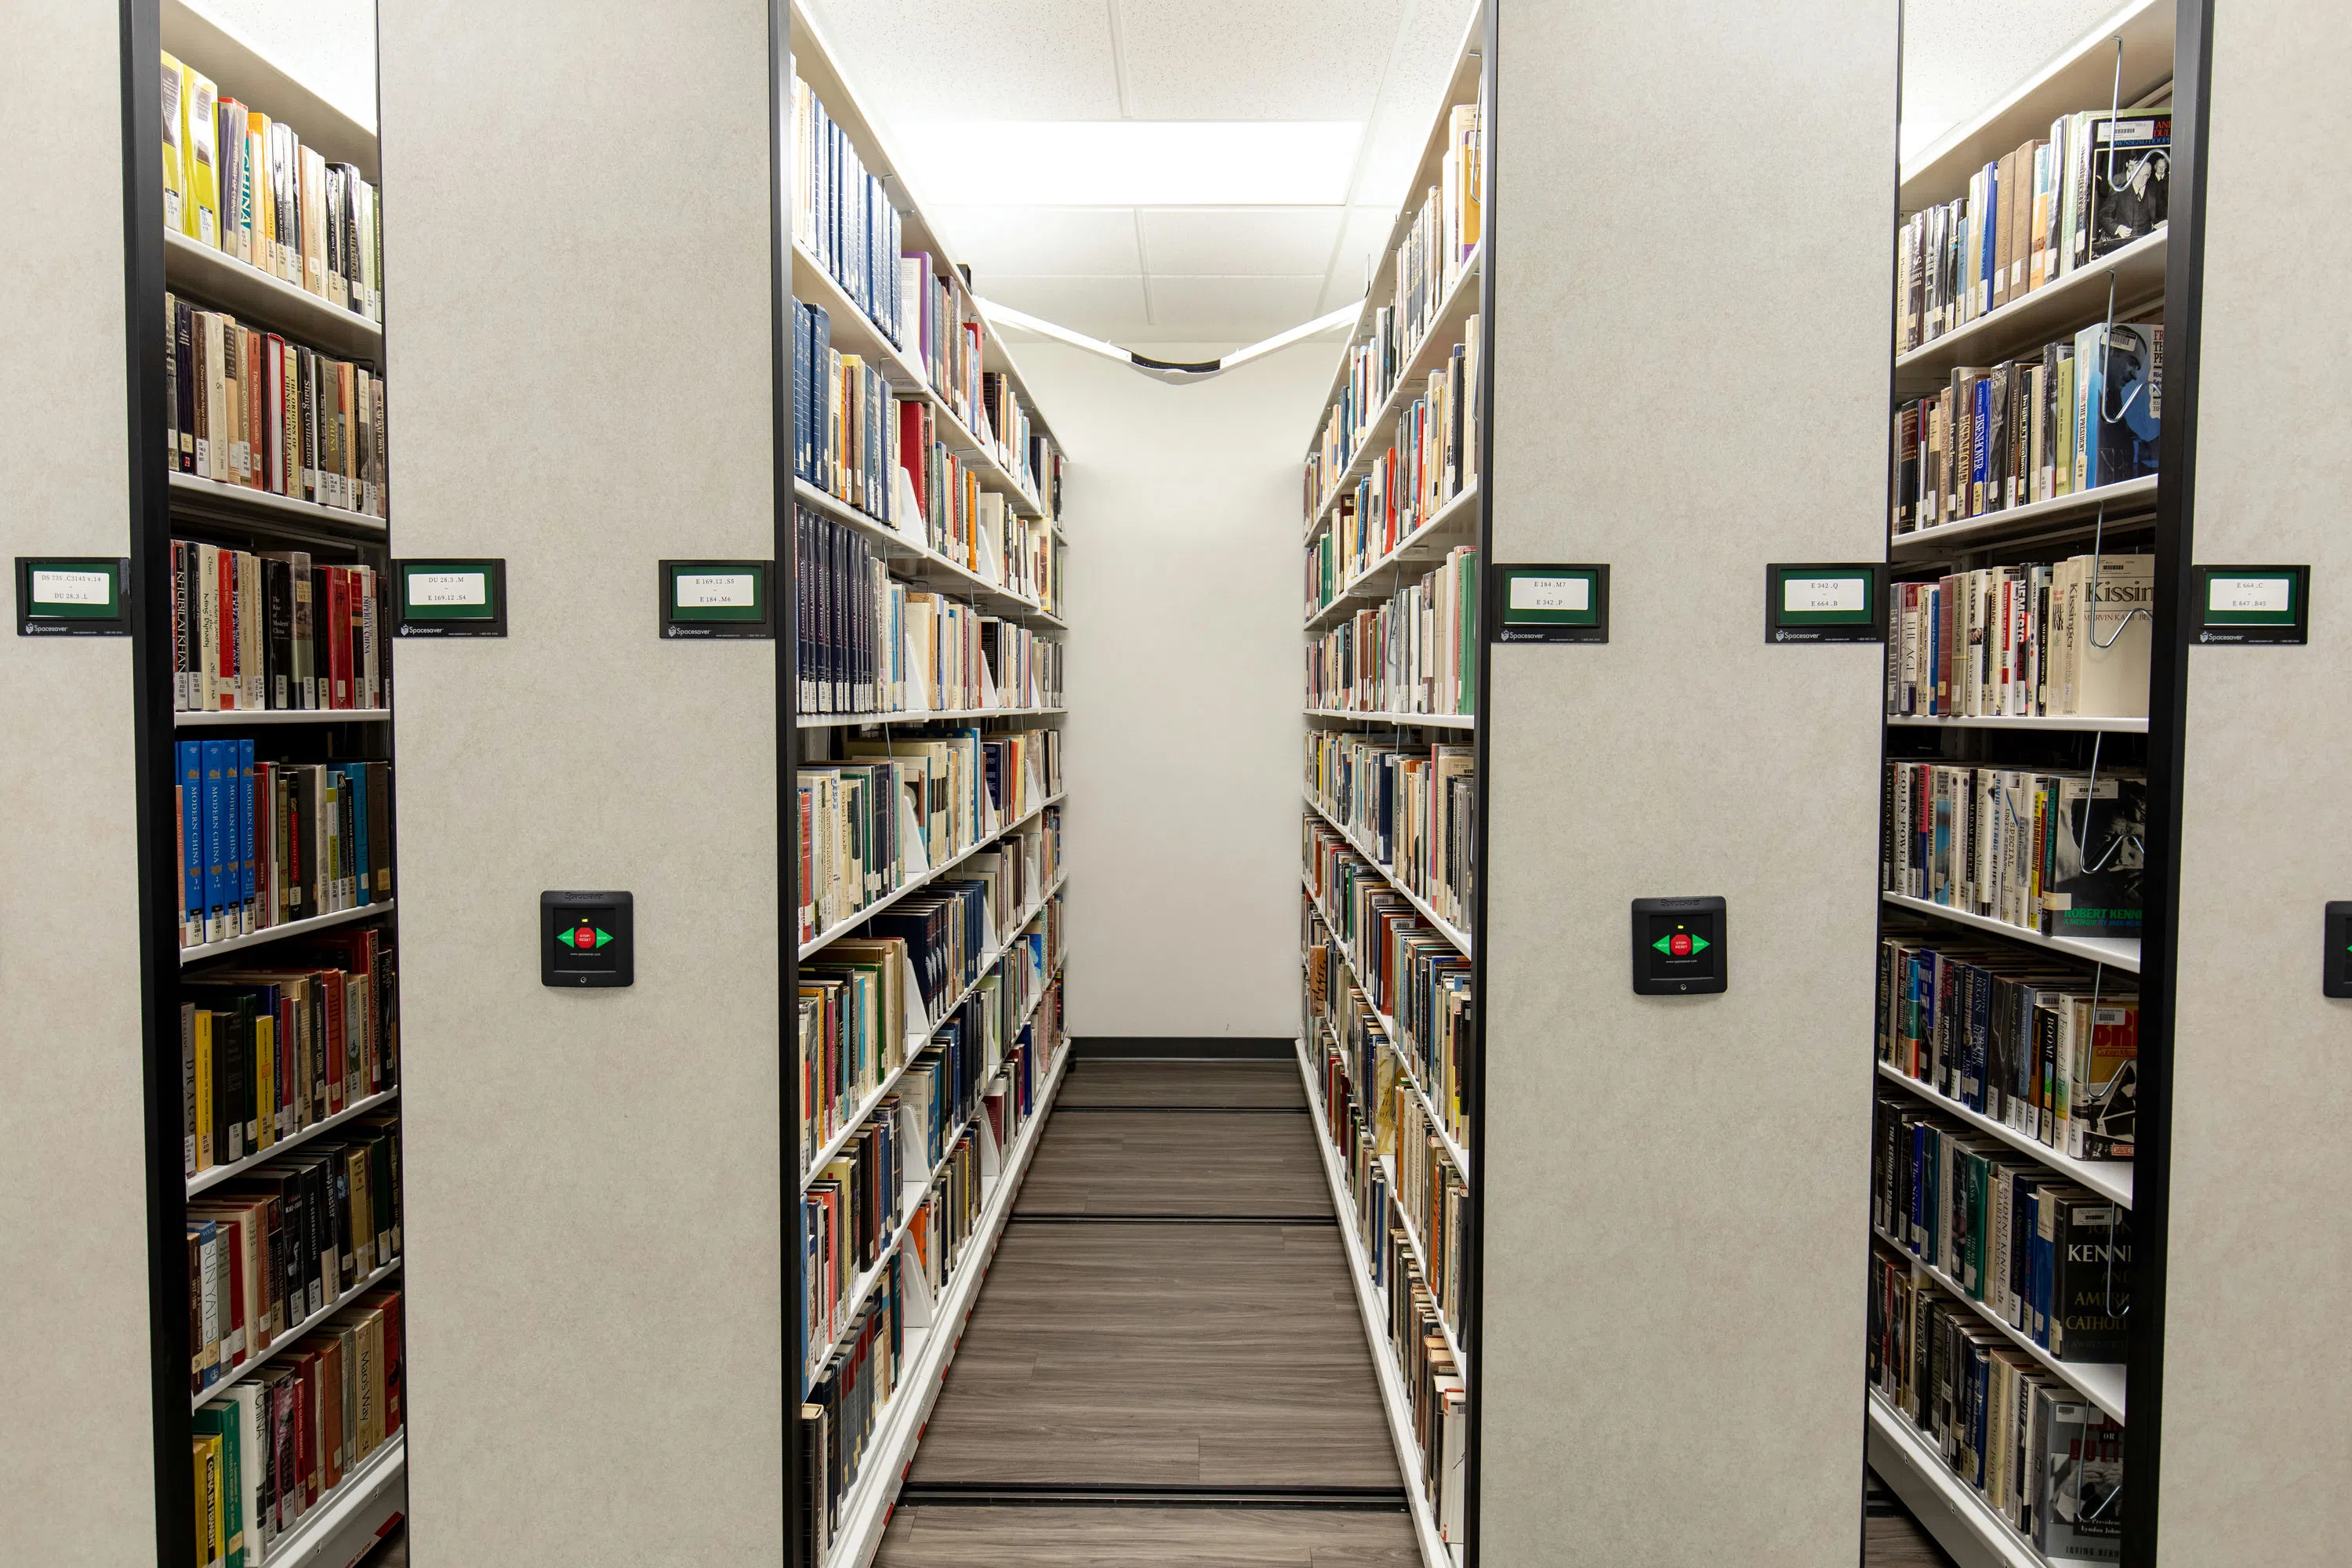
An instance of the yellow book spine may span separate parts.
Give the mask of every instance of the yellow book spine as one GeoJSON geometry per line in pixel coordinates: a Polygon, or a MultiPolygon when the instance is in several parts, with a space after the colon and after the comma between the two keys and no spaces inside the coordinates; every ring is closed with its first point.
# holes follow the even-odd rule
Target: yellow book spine
{"type": "Polygon", "coordinates": [[[193,1013],[195,1068],[196,1168],[201,1171],[218,1163],[215,1153],[213,1089],[214,1078],[213,1015],[201,1007],[193,1013]]]}
{"type": "Polygon", "coordinates": [[[180,97],[183,115],[181,142],[184,152],[183,200],[183,232],[206,245],[218,247],[222,241],[215,120],[216,88],[209,79],[184,65],[180,97]]]}
{"type": "Polygon", "coordinates": [[[184,66],[169,53],[161,56],[164,221],[166,232],[184,232],[185,214],[183,202],[184,124],[183,100],[184,66]]]}
{"type": "Polygon", "coordinates": [[[196,1459],[198,1548],[200,1563],[205,1568],[221,1562],[226,1552],[220,1491],[221,1469],[221,1440],[216,1435],[195,1439],[196,1459]]]}
{"type": "Polygon", "coordinates": [[[244,206],[247,233],[247,261],[268,271],[269,267],[274,231],[268,178],[268,153],[270,122],[266,114],[249,110],[247,117],[246,155],[243,163],[244,206]]]}
{"type": "Polygon", "coordinates": [[[277,1142],[275,1033],[275,1017],[260,1017],[256,1020],[255,1084],[254,1089],[257,1147],[269,1148],[277,1142]]]}

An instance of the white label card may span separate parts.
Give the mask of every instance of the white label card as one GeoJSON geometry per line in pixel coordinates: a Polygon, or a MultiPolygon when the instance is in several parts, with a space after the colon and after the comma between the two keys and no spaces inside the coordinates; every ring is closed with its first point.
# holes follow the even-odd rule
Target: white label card
{"type": "Polygon", "coordinates": [[[2292,580],[2284,577],[2229,577],[2214,575],[2208,578],[2208,613],[2264,613],[2284,615],[2292,612],[2292,580]]]}
{"type": "Polygon", "coordinates": [[[483,571],[448,573],[420,573],[410,575],[407,581],[409,602],[414,606],[446,606],[486,605],[488,601],[488,574],[483,571]]]}
{"type": "Polygon", "coordinates": [[[1592,581],[1589,577],[1579,575],[1555,578],[1512,577],[1510,582],[1508,609],[1519,611],[1589,611],[1591,607],[1592,581]]]}
{"type": "Polygon", "coordinates": [[[1783,578],[1783,613],[1864,612],[1868,609],[1866,579],[1859,576],[1813,577],[1790,576],[1783,578]]]}
{"type": "Polygon", "coordinates": [[[675,578],[676,605],[679,608],[756,608],[757,589],[754,574],[680,574],[675,578]]]}
{"type": "Polygon", "coordinates": [[[72,571],[35,569],[31,573],[31,600],[37,605],[106,605],[112,598],[112,574],[103,571],[72,571]]]}

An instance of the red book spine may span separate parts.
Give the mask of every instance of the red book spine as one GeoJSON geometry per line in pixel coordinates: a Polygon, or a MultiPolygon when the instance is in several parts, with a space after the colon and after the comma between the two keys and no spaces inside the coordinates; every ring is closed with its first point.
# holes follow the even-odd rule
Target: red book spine
{"type": "Polygon", "coordinates": [[[351,619],[349,569],[331,566],[325,569],[328,595],[326,625],[331,693],[329,706],[341,710],[352,708],[349,626],[351,619]]]}
{"type": "Polygon", "coordinates": [[[218,603],[217,628],[218,707],[221,710],[236,710],[237,639],[236,634],[236,573],[235,568],[236,552],[224,548],[215,552],[218,603]]]}

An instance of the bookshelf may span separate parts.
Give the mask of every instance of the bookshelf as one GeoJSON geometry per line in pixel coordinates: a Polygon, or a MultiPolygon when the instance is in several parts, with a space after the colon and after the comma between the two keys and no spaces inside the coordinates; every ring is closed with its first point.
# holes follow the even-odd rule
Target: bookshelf
{"type": "MultiPolygon", "coordinates": [[[[990,576],[989,559],[1008,565],[1012,545],[962,557],[943,552],[913,508],[913,484],[898,479],[891,521],[874,516],[798,471],[791,486],[792,504],[847,526],[870,543],[893,579],[936,592],[986,615],[1056,638],[1068,628],[1052,595],[1066,539],[1058,502],[1058,452],[1027,465],[930,366],[917,331],[894,340],[796,229],[788,245],[792,299],[825,311],[832,353],[857,354],[878,371],[898,400],[893,424],[915,407],[983,495],[1002,498],[1007,515],[1042,527],[1055,560],[1034,595],[990,576]]],[[[798,1541],[824,1540],[803,1568],[861,1568],[879,1547],[882,1530],[1051,1109],[1067,1062],[1060,1027],[1064,957],[1049,952],[1044,978],[1004,1037],[1043,1066],[1034,1113],[1000,1149],[987,1118],[977,1110],[940,1141],[948,1161],[967,1131],[982,1140],[981,1216],[936,1298],[909,1284],[898,1381],[869,1415],[855,1478],[832,1505],[804,1479],[792,1489],[788,1529],[798,1541]]],[[[898,215],[900,254],[927,254],[956,308],[979,320],[959,268],[898,178],[889,150],[835,64],[821,28],[797,5],[790,8],[791,54],[784,69],[806,87],[848,151],[882,188],[898,215]]],[[[929,1013],[933,1026],[907,1039],[902,1059],[831,1127],[801,1179],[803,1193],[894,1093],[932,1038],[1005,968],[1017,936],[1043,916],[1053,945],[1067,873],[1055,847],[1044,889],[1011,921],[957,994],[929,1013]]],[[[1060,730],[1069,713],[1059,704],[865,713],[797,713],[790,723],[795,762],[811,766],[844,756],[835,742],[867,725],[891,739],[939,723],[991,736],[1010,729],[1060,730]]],[[[1041,799],[1017,815],[982,824],[975,842],[798,946],[785,981],[789,996],[803,966],[879,914],[1041,823],[1055,836],[1066,794],[1050,775],[1041,799]]],[[[860,1311],[900,1264],[922,1192],[941,1175],[937,1169],[906,1175],[898,1226],[845,1297],[839,1321],[854,1338],[860,1311]]],[[[1052,433],[1006,345],[984,324],[971,374],[993,376],[1022,411],[1028,433],[1052,442],[1052,433]]],[[[847,1342],[837,1334],[816,1349],[793,1348],[793,1375],[817,1407],[819,1384],[847,1342]]],[[[789,1423],[787,1474],[804,1478],[806,1447],[819,1440],[798,1421],[789,1423]]],[[[784,131],[787,150],[799,146],[799,90],[789,79],[778,81],[778,100],[795,104],[784,131]]],[[[919,996],[908,992],[909,1017],[920,1015],[919,996]]],[[[792,193],[792,213],[815,196],[792,193]]],[[[983,1080],[982,1092],[1008,1069],[999,1066],[983,1080]]],[[[796,1262],[792,1300],[803,1296],[796,1262]]]]}
{"type": "MultiPolygon", "coordinates": [[[[1937,930],[1901,938],[1906,943],[1990,937],[2003,956],[2060,961],[2045,972],[2084,994],[2126,998],[2136,1008],[2137,1119],[2126,1133],[2137,1159],[2078,1160],[1879,1059],[1873,1069],[1879,1096],[1935,1118],[2044,1190],[2106,1200],[2134,1237],[2125,1269],[2128,1308],[2099,1307],[2125,1321],[2127,1358],[2113,1363],[2060,1361],[1902,1239],[1874,1228],[1874,1240],[1901,1258],[1916,1289],[1973,1325],[1973,1334],[2063,1396],[2083,1399],[2122,1428],[2121,1501],[2105,1511],[2121,1535],[2104,1543],[2127,1563],[2153,1561],[2164,1296],[2164,1190],[2137,1168],[2144,1160],[2161,1169],[2171,1131],[2160,1111],[2169,1045],[2164,1034],[2174,961],[2140,934],[2046,935],[1937,901],[1884,891],[1885,915],[1922,917],[1937,930]]],[[[2048,141],[2062,116],[2155,106],[2173,115],[2170,220],[2048,279],[1906,349],[1898,331],[1890,379],[1895,403],[1937,395],[1963,366],[1990,366],[2071,341],[2084,329],[2159,317],[2175,343],[2199,285],[2189,195],[2200,182],[2187,123],[2194,99],[2174,104],[2177,17],[2195,10],[2168,0],[2133,0],[1901,170],[1898,217],[1971,195],[1970,181],[2030,142],[2048,141]]],[[[2177,426],[2196,416],[2194,354],[2165,364],[2158,471],[2019,503],[1887,535],[1886,560],[1898,584],[2096,553],[2152,555],[2158,604],[2186,564],[2167,517],[2183,506],[2177,426]]],[[[2177,752],[2184,711],[2158,682],[2141,716],[1886,716],[1886,756],[1963,766],[2147,780],[2142,925],[2157,928],[2177,889],[2155,872],[2169,857],[2158,805],[2166,751],[2177,752]]],[[[2037,1568],[2073,1561],[2055,1537],[2047,1556],[1945,1459],[1928,1411],[1916,1418],[1898,1408],[1883,1381],[1869,1389],[1869,1461],[1963,1568],[2037,1568]]],[[[2162,613],[2140,630],[2159,649],[2167,634],[2162,613]]],[[[2198,74],[2184,63],[2179,79],[2186,93],[2198,74]]],[[[2089,1092],[2076,1085],[2076,1117],[2089,1092]]]]}
{"type": "MultiPolygon", "coordinates": [[[[156,62],[164,52],[297,137],[327,164],[351,164],[373,186],[379,179],[375,137],[260,49],[179,0],[128,7],[121,46],[128,121],[140,150],[123,169],[132,300],[132,400],[133,582],[143,586],[133,647],[142,807],[138,836],[144,927],[150,1256],[157,1562],[168,1568],[198,1561],[189,1447],[205,1407],[285,1372],[308,1380],[322,1373],[293,1356],[402,1283],[400,1030],[397,883],[388,798],[370,820],[344,812],[342,857],[375,835],[366,865],[341,874],[369,883],[364,904],[286,920],[270,876],[320,865],[326,826],[314,820],[289,838],[288,796],[256,800],[246,855],[255,872],[239,934],[184,945],[176,907],[184,889],[179,748],[210,761],[249,745],[256,763],[336,770],[337,788],[351,795],[350,767],[386,792],[395,772],[389,626],[354,601],[352,654],[373,656],[383,699],[373,706],[182,711],[174,641],[175,540],[257,553],[303,552],[315,568],[366,567],[379,586],[390,563],[387,517],[184,471],[167,450],[165,296],[234,318],[240,326],[381,374],[385,333],[355,287],[356,310],[165,226],[163,183],[151,148],[163,143],[156,62]],[[379,1148],[370,1227],[387,1252],[312,1312],[282,1301],[288,1323],[266,1343],[255,1344],[261,1286],[242,1308],[243,1358],[192,1390],[194,1327],[229,1328],[231,1224],[257,1225],[295,1173],[311,1171],[328,1194],[353,1159],[379,1148]],[[269,1142],[254,1151],[242,1140],[200,1150],[189,1110],[222,1111],[265,1092],[245,1113],[269,1142]],[[198,1221],[221,1237],[217,1281],[190,1277],[198,1221]],[[306,1062],[317,1087],[296,1083],[306,1062]]],[[[406,1429],[396,1426],[362,1455],[355,1436],[345,1474],[265,1543],[259,1521],[249,1521],[246,1560],[263,1568],[341,1568],[406,1510],[406,1429]]],[[[265,632],[233,657],[267,656],[268,672],[294,679],[265,632]]],[[[343,448],[361,476],[357,402],[343,448]]],[[[322,598],[311,635],[322,660],[330,644],[322,598]]],[[[209,798],[185,818],[213,832],[209,798]]],[[[239,582],[238,615],[264,613],[239,582]]]]}
{"type": "MultiPolygon", "coordinates": [[[[1310,647],[1356,609],[1377,606],[1436,566],[1453,547],[1470,545],[1482,560],[1488,520],[1481,484],[1482,321],[1490,253],[1477,232],[1446,210],[1433,234],[1423,220],[1430,192],[1446,207],[1457,197],[1447,163],[1469,163],[1456,144],[1455,107],[1486,102],[1487,21],[1483,5],[1469,20],[1401,206],[1308,436],[1301,540],[1310,557],[1328,552],[1329,602],[1307,605],[1301,632],[1310,647]],[[1398,471],[1399,417],[1429,393],[1434,376],[1451,399],[1444,435],[1406,457],[1435,463],[1426,488],[1400,502],[1386,489],[1398,471]],[[1443,243],[1459,243],[1451,278],[1426,279],[1411,305],[1400,305],[1400,268],[1441,267],[1443,243]],[[1349,501],[1370,478],[1381,519],[1370,525],[1354,519],[1349,501]],[[1367,376],[1360,351],[1379,342],[1394,348],[1367,376]],[[1333,447],[1334,418],[1348,421],[1343,447],[1333,447]],[[1419,224],[1427,249],[1414,250],[1419,224]]],[[[1308,999],[1302,1003],[1298,1062],[1313,1110],[1316,1142],[1330,1188],[1424,1568],[1458,1568],[1470,1560],[1463,1500],[1475,1485],[1468,1464],[1443,1479],[1428,1476],[1416,1395],[1391,1337],[1391,1290],[1437,1279],[1407,1206],[1389,1198],[1379,1216],[1360,1214],[1319,1086],[1331,1027],[1308,999]],[[1405,1254],[1386,1265],[1409,1274],[1381,1283],[1369,1238],[1394,1223],[1405,1254]]],[[[1410,746],[1482,741],[1474,712],[1418,713],[1318,706],[1307,700],[1300,709],[1308,729],[1378,730],[1410,746]]],[[[1436,1104],[1402,1044],[1395,1018],[1372,1007],[1402,1092],[1416,1105],[1465,1191],[1474,1237],[1478,1222],[1472,1152],[1436,1104]]],[[[1446,918],[1373,852],[1310,784],[1302,795],[1305,823],[1323,823],[1364,858],[1433,931],[1466,961],[1475,946],[1470,928],[1446,918]]],[[[1452,1376],[1472,1386],[1476,1335],[1475,1308],[1455,1322],[1429,1296],[1428,1304],[1452,1376]]],[[[1330,937],[1332,959],[1327,983],[1337,991],[1360,990],[1361,958],[1345,948],[1308,868],[1301,893],[1330,937]]],[[[1459,1455],[1475,1417],[1474,1405],[1445,1420],[1459,1455]]],[[[1483,160],[1459,194],[1485,214],[1483,160]]],[[[1465,699],[1482,689],[1475,661],[1462,671],[1465,699]]],[[[1383,1191],[1397,1193],[1394,1160],[1381,1156],[1383,1191]]]]}

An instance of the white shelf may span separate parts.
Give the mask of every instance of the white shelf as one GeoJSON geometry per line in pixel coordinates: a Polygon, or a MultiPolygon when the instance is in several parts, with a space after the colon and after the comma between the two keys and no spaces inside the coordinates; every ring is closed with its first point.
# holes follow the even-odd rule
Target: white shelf
{"type": "Polygon", "coordinates": [[[1901,169],[1900,210],[1905,213],[1966,195],[1970,175],[2032,138],[2046,138],[2051,123],[2063,113],[2105,109],[2116,100],[2116,35],[2124,38],[2119,102],[2126,110],[2171,77],[2174,58],[2174,0],[2132,0],[2061,52],[2033,75],[1970,120],[1948,131],[1901,169]]]}
{"type": "Polygon", "coordinates": [[[383,332],[379,324],[177,231],[164,229],[166,281],[173,292],[190,294],[197,303],[226,309],[245,323],[269,326],[298,343],[337,356],[382,363],[383,332]]]}
{"type": "Polygon", "coordinates": [[[399,1091],[396,1086],[350,1103],[343,1110],[285,1137],[257,1152],[229,1163],[210,1167],[186,1179],[187,1194],[192,1197],[276,1159],[315,1138],[396,1099],[399,1091]]]}
{"type": "Polygon", "coordinates": [[[1361,711],[1325,709],[1309,709],[1305,710],[1305,716],[1318,719],[1464,730],[1475,730],[1476,723],[1475,715],[1449,714],[1425,714],[1386,711],[1361,711]]]}
{"type": "Polygon", "coordinates": [[[2029,717],[1888,715],[1885,721],[1889,726],[1957,729],[2032,731],[2061,732],[2084,732],[2147,733],[2149,721],[2145,717],[2072,716],[2029,717]]]}
{"type": "Polygon", "coordinates": [[[214,711],[177,711],[173,715],[175,729],[353,722],[388,722],[393,718],[390,709],[336,710],[329,709],[300,710],[274,709],[214,711]]]}
{"type": "Polygon", "coordinates": [[[2123,971],[2136,974],[2139,972],[2140,946],[2138,939],[2092,939],[2047,936],[2023,928],[1924,900],[1888,892],[1881,896],[1891,905],[2123,971]]]}
{"type": "MultiPolygon", "coordinates": [[[[1309,541],[1328,525],[1339,500],[1349,493],[1387,446],[1381,436],[1391,428],[1405,405],[1426,393],[1427,375],[1450,358],[1451,349],[1459,345],[1466,318],[1475,313],[1481,297],[1479,280],[1484,254],[1483,241],[1464,259],[1459,274],[1442,299],[1427,330],[1408,356],[1383,401],[1362,426],[1357,448],[1331,485],[1303,536],[1309,541]]],[[[1320,447],[1323,426],[1318,421],[1309,450],[1310,459],[1320,447]]],[[[1355,347],[1361,333],[1351,335],[1342,357],[1355,347]]]]}
{"type": "Polygon", "coordinates": [[[1989,1506],[1979,1493],[1960,1480],[1916,1427],[1874,1388],[1868,1391],[1868,1463],[1961,1568],[2094,1568],[2084,1560],[2045,1558],[1989,1506]]]}
{"type": "Polygon", "coordinates": [[[266,928],[254,933],[180,949],[180,963],[184,966],[235,952],[387,913],[394,908],[394,900],[389,900],[266,928]]]}
{"type": "Polygon", "coordinates": [[[1478,488],[1475,479],[1402,538],[1392,549],[1376,558],[1339,587],[1332,602],[1308,614],[1304,625],[1309,631],[1335,617],[1335,613],[1356,600],[1376,601],[1396,592],[1403,574],[1385,591],[1372,589],[1370,580],[1382,571],[1429,553],[1441,553],[1433,547],[1437,540],[1465,533],[1475,536],[1478,519],[1476,509],[1478,488]]]}
{"type": "Polygon", "coordinates": [[[1304,801],[1383,876],[1391,888],[1408,900],[1414,909],[1444,937],[1467,957],[1472,953],[1472,936],[1446,921],[1423,899],[1402,881],[1389,866],[1381,860],[1331,812],[1310,795],[1301,792],[1304,801]]]}
{"type": "Polygon", "coordinates": [[[915,891],[947,874],[961,864],[1041,816],[1045,810],[1066,798],[1066,790],[1047,797],[1019,818],[982,835],[973,844],[949,859],[873,902],[800,946],[799,956],[803,962],[833,941],[853,930],[915,891]]]}
{"type": "Polygon", "coordinates": [[[1880,1077],[1905,1089],[1933,1109],[1958,1119],[1976,1130],[1991,1134],[2059,1174],[2129,1209],[2134,1198],[2134,1163],[2124,1160],[2095,1161],[2074,1158],[1970,1108],[1882,1060],[1875,1065],[1880,1077]]]}
{"type": "Polygon", "coordinates": [[[1293,1042],[1314,1125],[1313,1137],[1339,1221],[1339,1237],[1347,1257],[1347,1268],[1363,1321],[1369,1350],[1402,1479],[1423,1568],[1455,1568],[1456,1557],[1439,1533],[1422,1479],[1423,1462],[1411,1405],[1387,1331],[1389,1304],[1374,1295],[1369,1262],[1354,1218],[1354,1206],[1346,1174],[1331,1144],[1318,1086],[1303,1041],[1293,1042]]]}
{"type": "Polygon", "coordinates": [[[1057,874],[1049,888],[1010,924],[1010,935],[982,963],[971,982],[940,1012],[940,1021],[919,1036],[911,1033],[905,1039],[905,1058],[864,1100],[838,1131],[828,1137],[803,1168],[800,1188],[804,1194],[819,1170],[837,1155],[879,1102],[890,1093],[936,1033],[999,964],[1012,946],[1010,937],[1019,935],[1061,889],[1066,879],[1066,872],[1057,874]]]}
{"type": "Polygon", "coordinates": [[[1936,1281],[1947,1294],[1974,1312],[2048,1372],[2059,1377],[2116,1421],[2125,1421],[2126,1367],[2123,1363],[2064,1362],[2056,1358],[2029,1337],[2000,1319],[1989,1304],[1969,1296],[1958,1279],[1915,1252],[1899,1239],[1874,1227],[1874,1235],[1885,1246],[1902,1254],[1916,1269],[1936,1281]]]}
{"type": "Polygon", "coordinates": [[[1937,558],[1944,552],[1979,550],[1991,543],[2024,538],[2091,532],[2087,523],[2104,510],[2112,527],[2119,515],[2153,511],[2159,476],[2149,475],[2047,500],[2000,510],[1960,521],[1890,536],[1890,556],[1899,563],[1937,558]]]}
{"type": "Polygon", "coordinates": [[[259,1568],[352,1568],[405,1510],[405,1413],[403,1425],[346,1476],[294,1530],[280,1537],[258,1561],[259,1568]]]}
{"type": "Polygon", "coordinates": [[[265,1347],[210,1385],[191,1397],[192,1412],[213,1401],[269,1361],[282,1350],[302,1338],[400,1269],[404,1258],[396,1258],[356,1281],[353,1287],[275,1337],[265,1347]]]}
{"type": "Polygon", "coordinates": [[[904,1373],[869,1436],[857,1480],[842,1499],[827,1568],[848,1568],[867,1563],[874,1553],[925,1420],[939,1391],[945,1365],[961,1339],[963,1322],[984,1280],[992,1252],[1018,1193],[1067,1068],[1067,1046],[1059,1051],[1034,1110],[984,1199],[979,1224],[964,1246],[962,1262],[942,1293],[930,1325],[908,1330],[903,1349],[904,1373]]]}
{"type": "Polygon", "coordinates": [[[1063,707],[992,708],[943,710],[905,710],[879,713],[825,715],[798,718],[795,726],[800,729],[817,729],[866,726],[900,726],[948,721],[972,721],[1065,715],[1068,710],[1063,707]]]}
{"type": "Polygon", "coordinates": [[[1897,396],[1916,398],[1948,384],[1949,372],[1963,365],[1993,363],[2105,320],[2112,280],[2118,320],[2124,320],[2164,289],[2168,230],[2160,226],[2152,232],[1935,338],[1895,358],[1897,396]]]}
{"type": "MultiPolygon", "coordinates": [[[[1446,1121],[1419,1077],[1416,1066],[1404,1050],[1393,1016],[1379,1012],[1374,1006],[1374,1016],[1380,1020],[1401,1073],[1422,1105],[1423,1111],[1446,1155],[1467,1185],[1473,1178],[1469,1154],[1453,1136],[1446,1121]]],[[[1332,935],[1334,947],[1370,1005],[1371,993],[1360,984],[1360,973],[1350,952],[1341,944],[1338,924],[1302,871],[1302,887],[1332,935]]]]}
{"type": "Polygon", "coordinates": [[[385,536],[389,528],[384,518],[176,471],[167,472],[171,501],[180,510],[238,512],[289,523],[298,522],[325,530],[376,537],[385,536]]]}
{"type": "Polygon", "coordinates": [[[1059,618],[1042,609],[1038,602],[986,578],[932,549],[925,542],[870,515],[804,479],[794,476],[794,500],[856,530],[901,559],[919,563],[924,574],[946,575],[966,595],[988,600],[990,612],[1000,616],[1043,620],[1057,627],[1064,626],[1059,618]]]}

